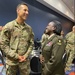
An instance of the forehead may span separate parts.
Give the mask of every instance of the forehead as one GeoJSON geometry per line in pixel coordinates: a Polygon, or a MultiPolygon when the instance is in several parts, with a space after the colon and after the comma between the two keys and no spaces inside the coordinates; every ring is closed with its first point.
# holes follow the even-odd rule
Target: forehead
{"type": "Polygon", "coordinates": [[[27,9],[28,11],[28,6],[26,5],[21,5],[17,8],[20,9],[27,9]]]}
{"type": "Polygon", "coordinates": [[[47,25],[50,26],[54,26],[54,22],[51,22],[47,25]]]}
{"type": "Polygon", "coordinates": [[[28,7],[27,5],[21,5],[21,7],[29,8],[28,7]]]}

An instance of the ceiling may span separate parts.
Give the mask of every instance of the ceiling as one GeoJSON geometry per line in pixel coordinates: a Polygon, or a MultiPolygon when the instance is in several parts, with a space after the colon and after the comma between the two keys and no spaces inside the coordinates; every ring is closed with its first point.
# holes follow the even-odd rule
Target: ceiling
{"type": "Polygon", "coordinates": [[[41,3],[47,7],[54,10],[55,11],[62,15],[66,17],[74,22],[75,22],[75,9],[74,11],[75,4],[75,0],[36,0],[41,3]],[[57,4],[57,5],[56,6],[56,4],[57,4]]]}
{"type": "Polygon", "coordinates": [[[73,0],[62,0],[66,5],[72,12],[74,15],[75,13],[74,14],[75,10],[74,12],[75,1],[73,0]]]}

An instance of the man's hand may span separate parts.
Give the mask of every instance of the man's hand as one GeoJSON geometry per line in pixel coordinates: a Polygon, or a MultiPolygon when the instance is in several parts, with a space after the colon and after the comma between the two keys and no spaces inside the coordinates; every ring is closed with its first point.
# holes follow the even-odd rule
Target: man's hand
{"type": "Polygon", "coordinates": [[[25,56],[20,56],[19,54],[19,62],[21,62],[26,61],[26,60],[25,56]]]}

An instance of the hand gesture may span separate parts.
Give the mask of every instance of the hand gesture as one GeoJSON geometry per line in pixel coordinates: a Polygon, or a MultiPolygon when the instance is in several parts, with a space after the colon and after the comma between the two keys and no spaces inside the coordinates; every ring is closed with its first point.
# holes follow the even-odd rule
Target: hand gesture
{"type": "Polygon", "coordinates": [[[25,56],[20,56],[19,54],[19,62],[21,62],[26,61],[26,60],[25,56]]]}

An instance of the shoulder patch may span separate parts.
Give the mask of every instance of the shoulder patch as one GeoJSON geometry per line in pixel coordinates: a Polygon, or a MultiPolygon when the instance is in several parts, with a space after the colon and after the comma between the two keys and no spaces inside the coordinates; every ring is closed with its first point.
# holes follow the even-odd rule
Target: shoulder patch
{"type": "Polygon", "coordinates": [[[61,45],[62,41],[61,43],[61,40],[58,40],[57,44],[60,45],[61,45]]]}

